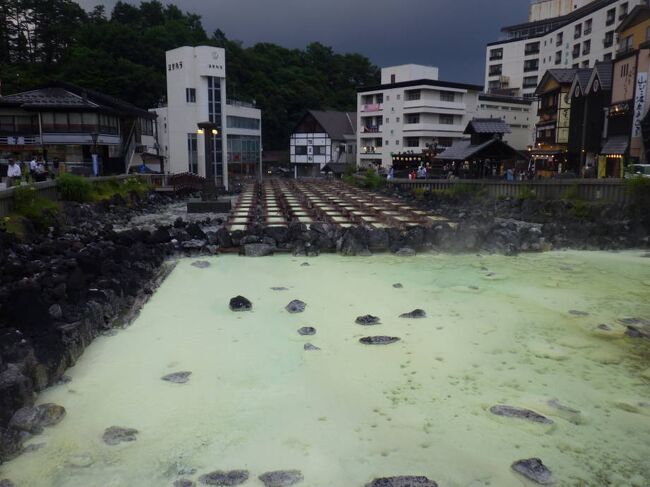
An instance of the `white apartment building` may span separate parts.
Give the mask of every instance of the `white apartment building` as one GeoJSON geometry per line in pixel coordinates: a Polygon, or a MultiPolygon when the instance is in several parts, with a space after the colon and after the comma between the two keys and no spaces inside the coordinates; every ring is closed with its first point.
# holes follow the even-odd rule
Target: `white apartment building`
{"type": "Polygon", "coordinates": [[[483,93],[478,96],[479,101],[478,118],[497,118],[506,122],[511,129],[511,133],[504,134],[503,139],[507,143],[514,148],[521,151],[526,150],[533,145],[535,136],[536,106],[531,99],[507,97],[483,93]]]}
{"type": "Polygon", "coordinates": [[[531,4],[529,8],[529,22],[533,22],[543,20],[559,17],[566,15],[594,1],[595,0],[531,0],[531,4]]]}
{"type": "Polygon", "coordinates": [[[487,92],[520,97],[533,97],[538,83],[546,71],[553,68],[571,68],[592,67],[598,61],[611,60],[617,51],[615,30],[625,16],[637,5],[647,3],[647,0],[615,0],[569,1],[557,0],[537,1],[533,0],[529,17],[535,21],[502,28],[505,39],[487,44],[486,52],[485,85],[487,92]],[[561,16],[549,17],[557,13],[561,16]]]}
{"type": "Polygon", "coordinates": [[[478,113],[478,96],[483,87],[475,85],[438,80],[438,68],[426,66],[408,64],[381,69],[381,86],[364,88],[359,91],[357,97],[357,164],[362,167],[377,166],[390,167],[392,163],[392,154],[407,151],[419,153],[430,144],[437,144],[441,147],[450,147],[455,140],[467,138],[463,133],[468,123],[478,113]]]}
{"type": "Polygon", "coordinates": [[[166,51],[167,106],[151,110],[158,114],[158,131],[161,154],[166,157],[166,170],[171,173],[191,172],[216,181],[228,188],[228,175],[233,173],[256,174],[261,163],[261,111],[252,104],[227,99],[225,49],[208,46],[184,47],[166,51]]]}

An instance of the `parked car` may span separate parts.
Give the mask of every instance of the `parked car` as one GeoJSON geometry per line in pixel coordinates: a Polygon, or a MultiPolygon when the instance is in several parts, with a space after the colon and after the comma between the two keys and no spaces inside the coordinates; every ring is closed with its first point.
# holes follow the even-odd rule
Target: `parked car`
{"type": "Polygon", "coordinates": [[[625,176],[628,178],[638,176],[650,178],[650,164],[631,164],[628,169],[625,176]]]}

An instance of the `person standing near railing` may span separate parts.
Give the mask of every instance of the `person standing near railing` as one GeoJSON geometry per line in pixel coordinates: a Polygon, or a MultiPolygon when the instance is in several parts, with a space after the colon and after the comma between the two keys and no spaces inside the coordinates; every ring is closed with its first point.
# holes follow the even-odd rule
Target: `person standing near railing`
{"type": "Polygon", "coordinates": [[[19,165],[15,163],[14,159],[9,159],[9,164],[7,172],[7,188],[20,184],[21,176],[21,170],[19,165]]]}

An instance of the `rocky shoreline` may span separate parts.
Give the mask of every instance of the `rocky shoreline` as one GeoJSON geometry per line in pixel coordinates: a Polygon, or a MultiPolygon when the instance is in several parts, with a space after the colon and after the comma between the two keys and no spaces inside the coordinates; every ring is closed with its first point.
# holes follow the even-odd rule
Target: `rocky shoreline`
{"type": "Polygon", "coordinates": [[[66,204],[62,223],[45,235],[30,234],[23,242],[0,230],[0,430],[0,462],[19,454],[23,444],[35,431],[16,427],[12,420],[18,411],[22,416],[40,413],[33,406],[38,392],[65,379],[65,370],[73,365],[93,339],[117,326],[126,326],[169,271],[172,257],[210,255],[222,252],[236,252],[248,256],[261,256],[287,251],[296,255],[315,256],[322,252],[336,252],[349,256],[386,252],[407,256],[423,251],[462,252],[489,252],[513,255],[521,252],[568,248],[599,249],[645,248],[649,245],[650,223],[643,217],[632,217],[624,207],[604,205],[577,212],[575,204],[564,202],[542,202],[531,200],[509,200],[496,202],[421,200],[402,194],[390,194],[439,215],[442,222],[431,227],[412,227],[406,230],[359,227],[343,228],[323,223],[315,223],[308,227],[297,223],[284,227],[257,227],[246,232],[226,230],[220,217],[188,222],[180,218],[167,222],[149,218],[147,229],[129,223],[138,217],[162,213],[178,200],[152,194],[143,199],[133,195],[129,206],[119,199],[96,205],[66,204]]]}

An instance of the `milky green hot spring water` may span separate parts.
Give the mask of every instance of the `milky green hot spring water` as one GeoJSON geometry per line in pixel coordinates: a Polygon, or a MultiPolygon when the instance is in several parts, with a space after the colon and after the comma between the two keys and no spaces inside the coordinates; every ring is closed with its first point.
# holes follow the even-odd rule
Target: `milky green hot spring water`
{"type": "Polygon", "coordinates": [[[45,445],[0,467],[0,478],[11,478],[18,487],[126,487],[171,486],[179,477],[197,481],[200,475],[217,470],[245,469],[251,473],[246,485],[262,485],[257,475],[279,469],[301,469],[305,486],[362,486],[376,477],[395,475],[424,475],[444,486],[524,486],[532,483],[510,470],[513,461],[539,456],[561,486],[650,486],[650,346],[641,339],[624,338],[623,318],[650,318],[650,260],[639,253],[563,252],[512,257],[432,255],[404,258],[383,255],[365,258],[326,256],[308,260],[286,256],[257,259],[226,256],[209,259],[210,268],[195,268],[190,260],[181,261],[131,326],[111,337],[99,337],[68,373],[72,382],[42,392],[38,403],[55,402],[67,408],[67,418],[30,442],[45,445]],[[554,421],[552,425],[498,416],[488,410],[496,403],[528,408],[554,421]],[[101,441],[103,432],[110,425],[138,429],[137,441],[110,446],[101,441]],[[387,346],[363,346],[358,339],[370,335],[400,336],[401,341],[387,346]],[[253,312],[230,312],[229,299],[240,294],[253,301],[253,312]],[[163,374],[191,370],[190,381],[182,385],[160,380],[163,374]],[[367,313],[382,318],[379,326],[366,327],[355,324],[356,317],[367,313]],[[303,314],[289,314],[283,307],[294,298],[308,303],[303,314]],[[416,307],[426,310],[426,319],[397,318],[416,307]],[[317,328],[315,336],[300,336],[296,331],[305,325],[317,328]],[[307,341],[322,350],[304,351],[307,341]]]}

